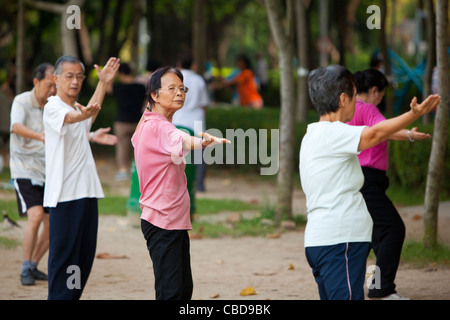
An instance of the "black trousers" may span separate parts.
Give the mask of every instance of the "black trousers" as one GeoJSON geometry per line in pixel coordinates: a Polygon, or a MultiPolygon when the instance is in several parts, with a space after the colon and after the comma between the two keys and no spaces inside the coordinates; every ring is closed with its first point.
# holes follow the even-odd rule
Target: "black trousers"
{"type": "Polygon", "coordinates": [[[56,208],[50,208],[49,225],[50,223],[49,236],[48,277],[48,300],[78,300],[81,296],[91,271],[95,255],[97,240],[98,218],[98,204],[96,198],[86,198],[77,200],[57,203],[56,208]]]}
{"type": "Polygon", "coordinates": [[[372,248],[376,256],[376,264],[379,268],[380,274],[380,284],[379,289],[375,288],[369,290],[368,296],[371,298],[384,297],[396,292],[394,281],[399,264],[402,247],[405,236],[405,226],[398,212],[392,202],[385,193],[389,185],[389,180],[385,171],[375,169],[366,167],[362,167],[363,173],[365,178],[365,182],[361,191],[373,221],[372,248]]]}
{"type": "Polygon", "coordinates": [[[193,284],[190,261],[190,245],[189,236],[187,230],[166,230],[155,226],[145,220],[141,219],[141,229],[147,242],[147,246],[153,266],[155,281],[156,300],[190,300],[192,296],[193,284]]]}

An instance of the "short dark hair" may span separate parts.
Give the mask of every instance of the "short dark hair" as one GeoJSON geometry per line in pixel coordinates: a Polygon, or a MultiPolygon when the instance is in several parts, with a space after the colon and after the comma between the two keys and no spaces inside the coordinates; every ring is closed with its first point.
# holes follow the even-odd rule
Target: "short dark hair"
{"type": "Polygon", "coordinates": [[[82,64],[81,60],[76,57],[68,55],[63,56],[59,57],[55,64],[55,69],[54,74],[56,75],[60,75],[62,71],[62,67],[63,63],[79,64],[81,65],[83,73],[85,72],[85,68],[83,62],[82,64]]]}
{"type": "Polygon", "coordinates": [[[158,94],[158,91],[161,87],[161,79],[164,75],[168,73],[172,73],[179,77],[182,82],[183,80],[183,76],[181,72],[176,68],[170,66],[166,66],[158,69],[151,75],[148,81],[147,86],[147,99],[150,105],[150,110],[152,109],[155,103],[155,102],[151,96],[152,92],[158,94]]]}
{"type": "Polygon", "coordinates": [[[251,62],[247,55],[242,53],[243,54],[239,54],[236,58],[236,61],[240,60],[240,61],[244,62],[246,70],[247,69],[251,69],[251,62]]]}
{"type": "Polygon", "coordinates": [[[34,71],[33,78],[35,78],[39,81],[43,80],[46,76],[48,71],[54,69],[54,67],[52,64],[45,62],[46,63],[42,63],[37,66],[34,71]]]}
{"type": "Polygon", "coordinates": [[[129,64],[127,63],[121,63],[118,70],[119,73],[127,75],[131,75],[132,74],[132,70],[129,64]]]}
{"type": "Polygon", "coordinates": [[[192,55],[188,52],[183,52],[185,53],[180,54],[179,59],[178,58],[180,64],[183,69],[190,69],[192,65],[193,61],[193,59],[192,55]]]}
{"type": "Polygon", "coordinates": [[[355,84],[357,89],[357,93],[367,93],[372,87],[376,86],[380,92],[382,90],[389,85],[387,78],[379,71],[375,69],[369,69],[354,73],[355,84]]]}
{"type": "Polygon", "coordinates": [[[339,108],[339,100],[342,93],[346,94],[351,98],[353,97],[355,84],[352,73],[344,67],[340,65],[329,65],[331,66],[317,68],[311,72],[308,79],[309,89],[309,94],[313,105],[321,116],[330,113],[336,112],[339,108]]]}

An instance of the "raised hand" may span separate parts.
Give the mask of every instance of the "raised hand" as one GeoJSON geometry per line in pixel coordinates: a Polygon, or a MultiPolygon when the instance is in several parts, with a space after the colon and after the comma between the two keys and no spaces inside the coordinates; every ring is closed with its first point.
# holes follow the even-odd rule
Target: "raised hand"
{"type": "Polygon", "coordinates": [[[120,60],[119,58],[111,57],[103,68],[101,68],[96,64],[94,64],[95,69],[97,70],[97,74],[99,78],[99,81],[109,84],[113,81],[120,65],[120,60]]]}
{"type": "Polygon", "coordinates": [[[414,113],[422,115],[426,114],[432,111],[439,105],[441,101],[441,97],[438,95],[430,95],[420,104],[417,103],[417,99],[415,96],[412,100],[410,104],[411,109],[414,113]]]}
{"type": "Polygon", "coordinates": [[[76,105],[82,114],[85,119],[88,119],[89,117],[96,116],[100,110],[101,108],[99,103],[94,103],[89,105],[85,107],[78,103],[76,103],[76,105]]]}

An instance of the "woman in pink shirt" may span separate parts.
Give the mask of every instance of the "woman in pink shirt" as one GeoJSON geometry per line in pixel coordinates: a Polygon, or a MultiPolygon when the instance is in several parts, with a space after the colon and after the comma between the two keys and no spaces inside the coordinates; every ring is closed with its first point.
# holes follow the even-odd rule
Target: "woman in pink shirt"
{"type": "Polygon", "coordinates": [[[190,218],[190,199],[186,185],[185,166],[185,155],[193,149],[199,149],[219,143],[231,143],[227,140],[215,137],[205,133],[200,133],[201,138],[191,136],[179,130],[171,123],[173,114],[183,106],[188,88],[183,85],[183,76],[179,70],[169,67],[164,67],[155,71],[149,79],[147,93],[148,105],[147,110],[142,117],[131,140],[134,148],[135,159],[141,194],[140,201],[142,213],[141,218],[141,228],[144,235],[153,265],[155,280],[156,299],[160,300],[177,299],[187,300],[191,298],[193,286],[190,263],[189,241],[188,230],[192,229],[190,218]]]}
{"type": "MultiPolygon", "coordinates": [[[[373,221],[372,246],[376,256],[376,263],[380,271],[380,286],[369,289],[368,298],[396,299],[406,299],[400,295],[396,293],[394,281],[398,267],[405,234],[405,226],[397,210],[385,193],[389,185],[389,180],[386,173],[389,164],[388,151],[388,139],[372,148],[362,151],[358,156],[363,172],[365,181],[361,191],[373,221]]],[[[357,99],[354,117],[348,124],[359,126],[372,126],[377,123],[386,120],[377,107],[383,99],[388,81],[382,73],[374,69],[354,73],[355,83],[357,90],[357,99]]],[[[431,135],[419,132],[416,127],[410,130],[404,129],[391,136],[390,140],[407,140],[411,141],[429,139],[431,135]]]]}

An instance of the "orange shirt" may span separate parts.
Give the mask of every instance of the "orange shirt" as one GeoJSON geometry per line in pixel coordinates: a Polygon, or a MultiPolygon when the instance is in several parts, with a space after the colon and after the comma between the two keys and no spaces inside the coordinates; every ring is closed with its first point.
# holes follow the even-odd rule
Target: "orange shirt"
{"type": "Polygon", "coordinates": [[[240,99],[241,105],[246,106],[250,105],[254,102],[263,100],[258,92],[255,79],[253,73],[250,69],[245,69],[234,79],[237,84],[237,88],[240,99]]]}

